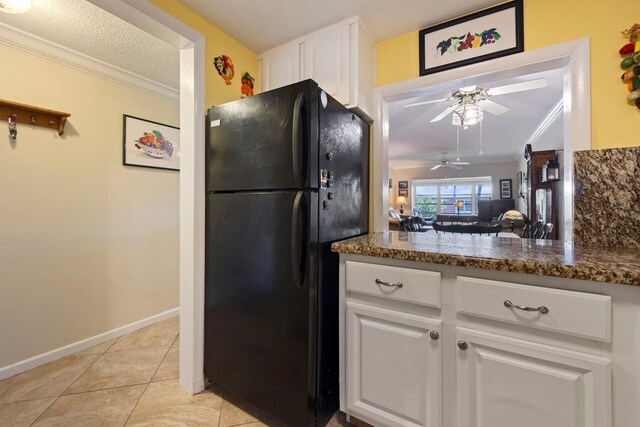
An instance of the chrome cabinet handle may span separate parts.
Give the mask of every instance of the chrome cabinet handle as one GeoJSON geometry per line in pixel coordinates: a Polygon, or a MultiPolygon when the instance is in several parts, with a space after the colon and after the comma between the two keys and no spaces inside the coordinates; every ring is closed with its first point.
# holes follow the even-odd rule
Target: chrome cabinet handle
{"type": "Polygon", "coordinates": [[[458,348],[464,351],[466,351],[468,348],[468,344],[463,340],[461,340],[457,342],[457,344],[458,348]]]}
{"type": "Polygon", "coordinates": [[[510,300],[505,300],[504,302],[504,306],[508,308],[514,308],[525,311],[536,311],[541,313],[542,314],[546,314],[550,311],[549,310],[546,306],[532,307],[517,305],[513,304],[510,300]]]}
{"type": "Polygon", "coordinates": [[[430,335],[431,339],[436,340],[438,340],[440,336],[438,332],[436,331],[430,331],[430,335]]]}
{"type": "Polygon", "coordinates": [[[389,287],[393,287],[402,288],[404,283],[400,282],[393,284],[386,282],[379,280],[381,279],[376,279],[375,282],[376,284],[385,286],[389,287]]]}

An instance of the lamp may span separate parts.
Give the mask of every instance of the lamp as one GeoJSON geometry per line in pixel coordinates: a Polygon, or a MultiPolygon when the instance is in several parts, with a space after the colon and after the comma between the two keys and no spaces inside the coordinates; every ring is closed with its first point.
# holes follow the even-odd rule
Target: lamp
{"type": "Polygon", "coordinates": [[[400,206],[399,210],[400,214],[402,214],[404,213],[403,206],[407,204],[406,198],[403,196],[398,196],[397,201],[396,199],[396,204],[400,206]]]}
{"type": "Polygon", "coordinates": [[[452,119],[452,124],[456,126],[460,126],[465,127],[474,125],[480,123],[483,119],[483,110],[474,103],[476,102],[463,102],[463,103],[455,108],[453,112],[452,119]]]}
{"type": "Polygon", "coordinates": [[[554,160],[549,160],[543,165],[542,172],[542,182],[550,182],[559,181],[560,179],[559,163],[554,160]]]}
{"type": "Polygon", "coordinates": [[[516,210],[509,210],[504,213],[502,217],[503,220],[510,220],[512,221],[517,220],[523,220],[524,218],[522,213],[516,210]]]}
{"type": "Polygon", "coordinates": [[[456,201],[453,206],[457,208],[457,213],[459,216],[460,212],[460,207],[463,207],[464,205],[464,203],[460,201],[456,201]]]}
{"type": "Polygon", "coordinates": [[[25,13],[31,9],[31,0],[0,0],[0,11],[11,14],[25,13]]]}

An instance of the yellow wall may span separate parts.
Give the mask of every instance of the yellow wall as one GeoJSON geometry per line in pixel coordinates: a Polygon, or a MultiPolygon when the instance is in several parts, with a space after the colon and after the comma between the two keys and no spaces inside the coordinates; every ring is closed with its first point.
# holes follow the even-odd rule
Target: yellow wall
{"type": "Polygon", "coordinates": [[[150,0],[150,2],[177,18],[201,34],[205,37],[205,56],[206,104],[207,108],[212,106],[239,99],[241,95],[241,76],[244,71],[248,71],[257,80],[257,55],[252,51],[228,35],[192,10],[176,0],[150,0]],[[230,56],[234,64],[235,74],[231,85],[226,85],[223,79],[219,75],[213,64],[214,57],[224,55],[230,56]]]}
{"type": "MultiPolygon", "coordinates": [[[[637,14],[630,13],[631,3],[627,0],[592,1],[576,0],[524,0],[524,8],[525,50],[532,50],[585,37],[590,37],[591,56],[592,148],[604,148],[636,146],[640,144],[635,135],[640,117],[640,111],[626,102],[627,88],[621,83],[620,76],[622,72],[619,66],[621,59],[617,50],[627,42],[620,34],[621,30],[629,27],[638,20],[637,14]]],[[[377,87],[418,77],[418,32],[416,31],[377,44],[377,87]]]]}
{"type": "Polygon", "coordinates": [[[6,118],[0,118],[3,131],[0,150],[0,368],[131,323],[179,306],[179,172],[122,165],[122,114],[127,114],[171,125],[179,125],[179,104],[0,43],[0,57],[7,66],[0,67],[1,98],[71,113],[62,137],[52,129],[19,124],[16,144],[9,142],[6,118]]]}

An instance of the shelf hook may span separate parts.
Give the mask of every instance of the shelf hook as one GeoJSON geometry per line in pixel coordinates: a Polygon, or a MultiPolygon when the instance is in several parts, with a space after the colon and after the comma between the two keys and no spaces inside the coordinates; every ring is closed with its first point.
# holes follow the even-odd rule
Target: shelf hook
{"type": "Polygon", "coordinates": [[[17,115],[15,114],[11,114],[8,118],[8,123],[9,133],[12,139],[15,141],[17,137],[17,115]]]}

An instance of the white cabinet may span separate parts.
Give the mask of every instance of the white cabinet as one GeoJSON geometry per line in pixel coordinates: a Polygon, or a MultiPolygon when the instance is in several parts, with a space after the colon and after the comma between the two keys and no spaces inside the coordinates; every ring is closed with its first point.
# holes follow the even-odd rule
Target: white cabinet
{"type": "Polygon", "coordinates": [[[349,96],[349,81],[351,64],[350,59],[350,35],[349,26],[341,25],[333,30],[316,33],[304,41],[304,66],[303,79],[314,79],[324,91],[344,104],[351,104],[349,96]]]}
{"type": "MultiPolygon", "coordinates": [[[[637,397],[637,363],[625,351],[638,340],[635,328],[615,340],[612,334],[613,297],[599,292],[599,285],[569,280],[563,290],[547,287],[544,278],[534,278],[527,284],[489,278],[465,277],[474,271],[454,268],[395,260],[340,255],[340,409],[374,426],[515,427],[635,427],[638,418],[624,415],[630,406],[630,399],[637,397]],[[612,383],[612,371],[617,365],[618,372],[612,383]]],[[[623,318],[630,324],[637,324],[636,317],[623,318]]],[[[618,314],[625,309],[618,305],[618,314]]]]}
{"type": "Polygon", "coordinates": [[[369,115],[372,110],[372,94],[375,83],[375,48],[356,16],[331,26],[304,36],[278,47],[265,52],[258,56],[259,77],[257,82],[259,91],[265,91],[310,78],[316,81],[322,89],[349,108],[357,108],[369,115]]]}
{"type": "Polygon", "coordinates": [[[610,404],[611,400],[609,360],[603,358],[560,348],[463,328],[457,328],[458,351],[457,362],[458,427],[516,427],[611,427],[610,404]]]}
{"type": "Polygon", "coordinates": [[[440,426],[441,388],[440,324],[439,320],[353,302],[347,302],[346,313],[346,372],[346,404],[347,412],[377,425],[435,427],[440,426]]]}
{"type": "Polygon", "coordinates": [[[260,91],[266,91],[287,85],[299,81],[300,71],[300,51],[301,47],[296,43],[292,43],[266,52],[259,58],[259,75],[261,75],[260,83],[259,87],[260,91]]]}

